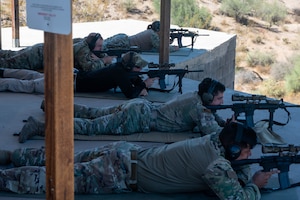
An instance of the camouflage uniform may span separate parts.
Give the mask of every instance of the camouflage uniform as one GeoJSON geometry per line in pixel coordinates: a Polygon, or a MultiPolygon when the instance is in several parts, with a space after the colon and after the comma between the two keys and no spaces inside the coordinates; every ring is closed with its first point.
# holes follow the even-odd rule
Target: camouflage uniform
{"type": "MultiPolygon", "coordinates": [[[[43,70],[43,49],[44,43],[40,43],[35,45],[28,47],[18,51],[4,50],[0,50],[0,64],[1,68],[27,69],[36,70],[43,70]]],[[[91,51],[88,46],[85,40],[73,39],[74,60],[74,64],[75,68],[86,71],[103,68],[105,65],[101,59],[95,59],[91,57],[91,51]]]]}
{"type": "MultiPolygon", "coordinates": [[[[155,105],[145,99],[137,98],[126,101],[120,105],[103,108],[90,108],[86,106],[76,105],[74,107],[74,134],[87,135],[115,134],[116,135],[138,133],[146,133],[151,131],[170,132],[180,132],[189,131],[200,132],[205,135],[215,132],[219,132],[222,128],[219,126],[213,113],[202,105],[201,100],[197,92],[191,92],[180,96],[170,101],[160,105],[155,105]]],[[[44,123],[41,122],[30,116],[25,124],[19,134],[19,142],[23,143],[28,139],[36,135],[45,136],[44,123]]]]}
{"type": "Polygon", "coordinates": [[[150,29],[139,33],[135,35],[129,36],[125,34],[121,33],[122,34],[117,34],[104,40],[103,47],[103,49],[114,49],[123,48],[127,49],[131,47],[132,46],[136,46],[140,48],[140,50],[145,51],[158,51],[159,47],[159,43],[160,43],[158,34],[157,33],[150,29]]]}
{"type": "Polygon", "coordinates": [[[100,69],[106,66],[102,60],[103,59],[97,58],[96,59],[90,55],[92,55],[92,53],[90,49],[85,39],[83,40],[78,42],[73,45],[74,53],[74,67],[78,69],[79,70],[86,71],[90,71],[100,69]]]}
{"type": "Polygon", "coordinates": [[[154,105],[150,102],[144,99],[138,98],[127,101],[118,106],[113,106],[105,108],[90,108],[85,106],[75,105],[74,110],[75,117],[74,126],[74,133],[77,134],[91,135],[98,134],[127,134],[139,132],[148,132],[152,130],[164,132],[178,132],[191,131],[196,127],[205,135],[214,132],[218,132],[222,129],[215,120],[215,116],[207,109],[202,105],[201,100],[197,92],[191,92],[180,96],[166,103],[159,105],[154,105]]]}
{"type": "Polygon", "coordinates": [[[0,57],[1,55],[0,64],[1,68],[8,68],[21,69],[42,70],[43,68],[43,45],[44,44],[40,43],[23,49],[18,51],[4,50],[0,50],[0,57]]]}
{"type": "Polygon", "coordinates": [[[75,115],[80,117],[85,116],[89,116],[95,119],[79,118],[74,118],[74,134],[89,135],[112,134],[129,134],[139,132],[150,132],[151,111],[153,106],[150,102],[144,99],[140,98],[136,98],[128,101],[118,106],[106,108],[93,109],[85,108],[87,107],[80,108],[80,106],[76,106],[75,108],[79,108],[81,112],[74,111],[75,115]]]}
{"type": "MultiPolygon", "coordinates": [[[[142,51],[149,51],[158,52],[159,50],[160,41],[158,33],[154,31],[151,29],[147,29],[147,30],[131,36],[122,33],[118,34],[117,34],[104,40],[103,44],[103,48],[104,50],[111,49],[127,49],[133,46],[137,46],[142,51]]],[[[170,45],[170,51],[174,51],[174,50],[170,45]]]]}
{"type": "Polygon", "coordinates": [[[108,38],[103,41],[103,50],[114,49],[126,49],[130,48],[131,44],[130,45],[129,37],[125,34],[121,33],[112,36],[108,38]]]}
{"type": "Polygon", "coordinates": [[[138,155],[138,179],[137,183],[139,191],[144,192],[174,193],[183,192],[194,192],[207,190],[211,189],[220,199],[260,199],[260,193],[258,187],[251,183],[249,168],[247,168],[236,173],[232,168],[229,161],[224,158],[225,151],[218,138],[218,134],[211,134],[203,137],[182,141],[154,148],[151,148],[140,151],[138,155]],[[241,181],[245,183],[245,187],[241,186],[237,178],[243,179],[241,181]]]}
{"type": "MultiPolygon", "coordinates": [[[[74,163],[74,181],[75,193],[86,194],[115,193],[131,191],[130,185],[131,169],[131,152],[140,148],[139,146],[125,142],[116,142],[102,147],[84,151],[75,154],[74,163]]],[[[0,190],[9,191],[17,193],[24,193],[39,194],[45,192],[45,167],[43,166],[45,163],[45,153],[44,149],[34,149],[27,148],[23,149],[18,149],[12,153],[12,160],[13,164],[18,166],[23,165],[23,167],[13,168],[0,171],[0,190]]]]}
{"type": "MultiPolygon", "coordinates": [[[[260,192],[256,185],[251,183],[249,166],[240,170],[235,172],[232,168],[229,161],[224,158],[225,151],[218,138],[218,134],[212,134],[198,138],[186,140],[170,144],[147,148],[142,148],[131,143],[123,142],[118,142],[112,143],[103,147],[83,151],[75,154],[75,164],[74,168],[75,184],[75,193],[100,193],[123,192],[131,191],[128,185],[130,184],[131,169],[130,156],[133,150],[137,150],[137,183],[138,191],[147,193],[151,192],[162,193],[195,192],[205,191],[210,189],[221,199],[260,199],[260,192]],[[241,186],[239,180],[244,183],[244,187],[241,186]]],[[[21,193],[41,193],[45,188],[45,167],[23,167],[1,171],[0,179],[0,189],[21,193]],[[23,181],[26,181],[26,188],[23,181]]],[[[33,149],[28,149],[27,155],[25,151],[14,152],[12,156],[14,164],[19,159],[24,163],[29,164],[40,164],[45,154],[42,150],[36,149],[37,153],[33,153],[33,149]],[[38,157],[35,163],[33,157],[38,157]]]]}
{"type": "Polygon", "coordinates": [[[44,93],[44,75],[41,73],[37,72],[33,70],[19,69],[4,69],[3,72],[3,78],[0,78],[0,91],[9,91],[16,92],[33,93],[35,92],[40,93],[44,93]]]}

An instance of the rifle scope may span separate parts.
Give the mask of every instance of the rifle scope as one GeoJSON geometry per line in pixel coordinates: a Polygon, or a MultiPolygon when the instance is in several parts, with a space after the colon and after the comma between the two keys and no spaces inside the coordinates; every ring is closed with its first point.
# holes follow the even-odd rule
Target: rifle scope
{"type": "Polygon", "coordinates": [[[237,94],[233,94],[232,97],[232,101],[257,101],[266,100],[266,96],[262,95],[254,95],[248,96],[237,94]]]}
{"type": "Polygon", "coordinates": [[[300,146],[296,146],[292,144],[282,145],[266,144],[264,145],[262,145],[262,152],[265,153],[278,153],[285,152],[294,153],[298,153],[300,150],[300,146]]]}

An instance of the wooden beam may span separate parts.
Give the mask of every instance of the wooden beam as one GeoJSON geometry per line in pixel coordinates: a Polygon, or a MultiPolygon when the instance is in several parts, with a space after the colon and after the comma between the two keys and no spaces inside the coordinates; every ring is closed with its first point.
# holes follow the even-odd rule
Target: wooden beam
{"type": "Polygon", "coordinates": [[[160,19],[160,44],[159,63],[162,64],[169,63],[169,53],[170,39],[169,34],[170,36],[170,16],[171,4],[171,0],[161,0],[160,19]]]}
{"type": "Polygon", "coordinates": [[[73,84],[73,50],[72,33],[69,35],[62,35],[44,32],[44,39],[45,43],[44,48],[44,62],[45,84],[45,104],[46,142],[46,199],[61,199],[70,200],[74,199],[74,141],[73,124],[74,114],[73,105],[74,101],[73,97],[74,93],[73,84]]]}
{"type": "Polygon", "coordinates": [[[20,27],[19,22],[19,0],[11,0],[12,12],[12,47],[20,47],[20,36],[19,31],[20,27]]]}

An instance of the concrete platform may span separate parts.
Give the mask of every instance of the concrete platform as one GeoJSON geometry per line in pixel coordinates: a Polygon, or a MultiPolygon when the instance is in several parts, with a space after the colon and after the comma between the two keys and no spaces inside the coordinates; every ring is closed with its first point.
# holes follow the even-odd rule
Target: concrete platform
{"type": "MultiPolygon", "coordinates": [[[[40,104],[43,98],[43,95],[0,92],[0,127],[1,139],[0,143],[1,149],[6,149],[10,150],[21,147],[39,147],[44,146],[44,140],[29,140],[22,144],[18,143],[18,138],[12,135],[14,133],[20,131],[23,125],[22,120],[26,119],[30,115],[40,118],[44,118],[44,114],[40,108],[40,104]]],[[[168,195],[132,193],[133,194],[123,194],[101,195],[101,199],[155,199],[199,199],[214,199],[203,194],[172,194],[168,195]]],[[[299,123],[300,109],[294,108],[289,110],[291,113],[292,118],[289,123],[289,124],[283,127],[274,126],[274,131],[283,137],[287,143],[296,144],[300,142],[299,127],[299,123]]],[[[282,199],[284,195],[289,195],[289,200],[295,200],[300,198],[300,187],[264,194],[263,195],[263,199],[282,199]]],[[[80,103],[92,106],[105,106],[119,103],[124,100],[97,99],[89,98],[75,97],[74,100],[76,103],[80,103]]],[[[75,151],[91,148],[104,144],[111,141],[75,141],[74,144],[75,151]]],[[[29,195],[20,195],[0,192],[0,199],[17,199],[21,196],[21,199],[43,199],[46,197],[39,195],[35,196],[29,195]]],[[[291,165],[290,174],[290,179],[291,183],[298,182],[300,181],[300,170],[299,165],[291,165]]],[[[194,91],[198,82],[187,79],[184,79],[184,84],[183,91],[186,92],[191,91],[187,88],[193,88],[194,91]]],[[[275,113],[275,120],[282,122],[286,122],[286,114],[279,108],[275,113]]],[[[268,111],[255,111],[255,120],[266,118],[268,115],[268,111]]],[[[97,199],[100,197],[96,195],[76,195],[76,199],[97,199]]],[[[236,92],[227,88],[225,105],[231,103],[230,99],[232,94],[236,92]]],[[[252,157],[256,158],[262,155],[259,144],[254,150],[252,157]]],[[[277,176],[274,176],[269,183],[270,187],[278,187],[278,183],[277,176]]],[[[161,143],[145,142],[133,142],[145,146],[152,146],[161,145],[161,143]]],[[[220,114],[226,118],[232,114],[231,109],[220,111],[220,114]]],[[[254,165],[253,171],[260,167],[254,165]]]]}
{"type": "MultiPolygon", "coordinates": [[[[44,140],[29,140],[22,144],[18,143],[18,138],[12,135],[14,133],[20,131],[23,125],[22,121],[31,115],[39,118],[43,118],[44,114],[40,108],[40,104],[45,95],[0,92],[0,133],[1,135],[0,148],[10,150],[21,147],[40,147],[44,145],[44,140]]],[[[102,199],[106,200],[115,199],[159,199],[163,200],[172,199],[180,200],[191,199],[216,199],[200,193],[178,194],[171,194],[167,195],[157,194],[127,193],[129,194],[97,195],[76,195],[74,199],[102,199]]],[[[292,118],[286,126],[274,126],[273,130],[285,139],[287,143],[298,145],[300,144],[299,126],[300,116],[300,108],[289,109],[292,118]]],[[[269,193],[263,193],[262,199],[267,200],[284,199],[287,195],[290,200],[296,200],[300,199],[300,187],[269,193]]],[[[39,42],[43,42],[43,32],[29,29],[25,27],[21,29],[21,46],[28,46],[39,42]]],[[[85,104],[91,106],[106,106],[120,103],[125,100],[118,100],[78,97],[74,98],[75,103],[85,104]]],[[[96,23],[86,23],[73,26],[73,31],[74,37],[83,37],[92,31],[97,31],[98,27],[103,27],[96,23]]],[[[5,199],[13,200],[26,199],[45,199],[45,195],[19,195],[8,193],[0,192],[0,200],[5,199]]],[[[98,146],[111,141],[74,141],[75,152],[81,150],[98,146]]],[[[128,34],[137,33],[129,27],[139,27],[145,29],[149,22],[136,23],[134,26],[123,25],[125,26],[115,26],[117,32],[123,32],[128,31],[128,34]]],[[[185,78],[183,82],[183,93],[196,90],[199,82],[185,78]]],[[[291,183],[300,182],[300,169],[299,165],[291,165],[290,174],[290,179],[291,183]]],[[[284,122],[287,120],[287,114],[278,108],[275,112],[274,120],[284,122]]],[[[10,44],[9,28],[2,31],[2,36],[6,38],[2,40],[7,42],[3,44],[3,48],[11,49],[10,44]]],[[[231,98],[232,94],[238,92],[228,88],[225,93],[225,100],[224,104],[228,104],[232,103],[231,98]]],[[[268,117],[268,111],[255,111],[254,117],[255,121],[268,117]]],[[[175,56],[170,58],[172,62],[178,63],[184,60],[189,60],[191,55],[187,56],[175,56]]],[[[273,176],[270,180],[268,187],[278,187],[278,183],[277,176],[273,176]]],[[[230,109],[220,111],[221,116],[228,119],[233,113],[230,109]]],[[[252,157],[256,158],[262,155],[259,145],[254,149],[252,157]]],[[[148,60],[154,62],[158,61],[158,55],[142,55],[148,60]]],[[[161,143],[139,142],[135,142],[141,145],[146,146],[161,145],[161,143]]],[[[207,44],[208,48],[212,48],[218,43],[207,44]]],[[[104,37],[108,37],[107,32],[103,31],[99,28],[104,37]]],[[[226,34],[221,34],[224,36],[223,41],[228,39],[226,34]]],[[[259,166],[253,166],[253,171],[259,168],[259,166]]],[[[177,93],[177,88],[173,92],[177,93]]],[[[176,95],[180,95],[178,92],[176,95]]]]}

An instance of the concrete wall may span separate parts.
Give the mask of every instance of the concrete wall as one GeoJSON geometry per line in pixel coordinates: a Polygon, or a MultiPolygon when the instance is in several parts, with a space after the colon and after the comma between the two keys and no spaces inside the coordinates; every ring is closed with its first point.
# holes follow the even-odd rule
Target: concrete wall
{"type": "MultiPolygon", "coordinates": [[[[204,72],[198,73],[189,73],[185,75],[185,78],[189,78],[195,80],[201,81],[204,77],[210,77],[215,79],[223,83],[227,88],[234,89],[235,71],[235,65],[236,43],[236,35],[233,35],[230,39],[222,43],[211,50],[201,50],[203,51],[200,56],[199,54],[189,59],[176,64],[176,68],[184,68],[187,64],[189,70],[193,70],[202,69],[205,71],[204,72]]],[[[198,50],[193,50],[196,51],[198,50]]]]}

